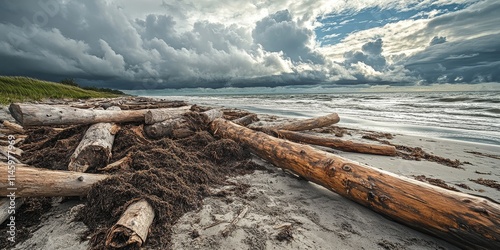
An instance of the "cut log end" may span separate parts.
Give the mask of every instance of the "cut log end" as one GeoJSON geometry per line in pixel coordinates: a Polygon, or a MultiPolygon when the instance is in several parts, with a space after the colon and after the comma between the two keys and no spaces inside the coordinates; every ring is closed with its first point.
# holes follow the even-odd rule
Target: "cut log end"
{"type": "Polygon", "coordinates": [[[15,103],[13,103],[9,105],[9,110],[12,116],[15,120],[21,124],[24,124],[24,120],[23,113],[19,104],[15,103]]]}
{"type": "Polygon", "coordinates": [[[108,232],[105,243],[107,247],[117,248],[132,247],[141,247],[147,239],[149,228],[153,221],[155,215],[152,206],[145,200],[140,200],[129,205],[116,224],[108,232]]]}
{"type": "Polygon", "coordinates": [[[98,169],[107,165],[109,160],[111,156],[111,152],[109,148],[104,148],[100,146],[93,145],[89,145],[82,150],[78,155],[73,155],[70,160],[70,162],[68,166],[68,170],[72,171],[81,172],[86,172],[92,170],[98,169]]]}

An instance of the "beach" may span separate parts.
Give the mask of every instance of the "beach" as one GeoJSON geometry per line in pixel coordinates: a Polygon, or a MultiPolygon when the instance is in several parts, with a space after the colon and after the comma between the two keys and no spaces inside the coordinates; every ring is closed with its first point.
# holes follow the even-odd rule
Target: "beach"
{"type": "MultiPolygon", "coordinates": [[[[254,156],[253,161],[264,167],[248,174],[230,177],[225,184],[212,187],[212,193],[217,194],[204,198],[200,208],[186,213],[172,226],[171,249],[459,249],[459,247],[391,220],[337,194],[263,161],[254,156]]],[[[313,132],[323,136],[372,143],[388,143],[395,145],[416,148],[440,159],[424,156],[406,160],[401,156],[382,156],[348,152],[322,147],[318,148],[351,160],[413,179],[425,181],[462,192],[488,198],[496,202],[500,201],[498,182],[500,182],[500,147],[497,145],[419,136],[368,130],[343,124],[341,119],[341,123],[313,132]],[[495,185],[486,186],[478,183],[478,179],[486,180],[495,185]]],[[[54,202],[48,212],[43,213],[41,221],[33,230],[32,236],[16,245],[15,249],[88,249],[87,241],[80,242],[80,237],[87,227],[81,222],[72,220],[83,202],[73,200],[54,202]]],[[[260,114],[261,124],[270,124],[288,121],[294,118],[260,114]]]]}

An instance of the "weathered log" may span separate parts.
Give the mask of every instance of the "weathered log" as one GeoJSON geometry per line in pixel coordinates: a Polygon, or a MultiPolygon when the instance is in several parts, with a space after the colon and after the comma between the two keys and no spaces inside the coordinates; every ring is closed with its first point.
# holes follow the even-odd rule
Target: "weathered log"
{"type": "MultiPolygon", "coordinates": [[[[192,135],[196,132],[190,127],[189,122],[185,117],[180,117],[149,125],[144,126],[144,131],[147,136],[153,138],[160,138],[164,137],[177,138],[183,138],[192,135]]],[[[217,118],[222,117],[223,113],[216,109],[212,109],[199,114],[202,116],[203,122],[207,124],[217,118]]]]}
{"type": "Polygon", "coordinates": [[[83,173],[67,171],[57,171],[30,167],[23,164],[8,165],[0,162],[0,169],[1,173],[10,173],[7,171],[14,171],[11,178],[0,178],[0,196],[6,196],[13,192],[15,192],[16,197],[40,197],[63,196],[82,196],[86,195],[88,191],[94,183],[109,177],[108,175],[83,173]]]}
{"type": "Polygon", "coordinates": [[[109,248],[139,247],[146,241],[150,225],[152,224],[155,214],[151,205],[145,200],[140,200],[129,205],[116,224],[111,227],[106,237],[105,245],[109,248]]]}
{"type": "Polygon", "coordinates": [[[14,103],[10,105],[9,109],[13,117],[24,126],[58,125],[66,125],[93,124],[103,122],[114,122],[118,123],[125,122],[131,122],[144,121],[144,115],[148,110],[107,110],[85,109],[73,108],[68,106],[54,105],[30,104],[24,104],[14,103]]]}
{"type": "Polygon", "coordinates": [[[110,157],[115,135],[119,129],[119,126],[111,123],[98,123],[90,126],[87,130],[83,138],[70,158],[70,162],[68,166],[68,170],[80,172],[85,172],[89,169],[95,169],[100,168],[108,164],[110,157]]]}
{"type": "Polygon", "coordinates": [[[180,117],[182,114],[187,112],[190,110],[191,106],[183,106],[185,107],[173,108],[154,109],[148,110],[145,114],[145,124],[149,125],[164,121],[166,120],[180,117]]]}
{"type": "Polygon", "coordinates": [[[328,126],[339,122],[340,119],[337,113],[333,113],[328,115],[312,118],[299,120],[291,122],[280,124],[273,126],[264,127],[263,129],[285,130],[292,131],[302,131],[328,126]]]}
{"type": "Polygon", "coordinates": [[[0,198],[0,224],[1,224],[6,220],[12,216],[16,217],[15,213],[20,207],[23,203],[25,201],[21,198],[17,198],[15,196],[11,197],[5,198],[0,198]]]}
{"type": "Polygon", "coordinates": [[[306,179],[323,186],[343,196],[402,223],[414,228],[434,235],[450,242],[469,249],[500,249],[500,205],[487,199],[445,189],[421,182],[349,160],[314,148],[310,146],[295,143],[269,136],[261,132],[254,131],[222,119],[216,119],[210,124],[212,132],[223,137],[232,139],[250,148],[255,154],[281,168],[289,170],[306,179]]]}
{"type": "Polygon", "coordinates": [[[318,136],[319,135],[307,134],[284,130],[279,130],[274,134],[280,138],[284,138],[292,141],[311,144],[316,145],[334,148],[344,151],[374,154],[381,155],[393,156],[397,154],[396,148],[394,146],[386,145],[381,145],[365,143],[349,141],[350,140],[344,140],[333,138],[329,138],[318,136]]]}
{"type": "Polygon", "coordinates": [[[232,122],[242,126],[246,126],[250,124],[259,120],[257,116],[257,114],[248,114],[250,115],[243,116],[243,117],[232,120],[232,122]]]}
{"type": "Polygon", "coordinates": [[[5,120],[2,122],[3,126],[4,126],[10,130],[16,133],[23,134],[25,133],[25,131],[23,127],[15,123],[10,122],[10,121],[5,120]]]}

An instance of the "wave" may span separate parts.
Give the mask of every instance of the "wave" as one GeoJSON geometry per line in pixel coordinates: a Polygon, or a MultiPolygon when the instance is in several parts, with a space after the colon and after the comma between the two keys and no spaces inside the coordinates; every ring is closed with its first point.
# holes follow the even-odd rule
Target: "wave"
{"type": "Polygon", "coordinates": [[[444,102],[461,102],[475,100],[475,98],[467,97],[445,97],[437,99],[437,101],[444,102]]]}
{"type": "Polygon", "coordinates": [[[474,99],[476,100],[472,100],[472,102],[485,103],[500,103],[500,99],[474,99]]]}
{"type": "Polygon", "coordinates": [[[496,114],[500,114],[500,109],[496,108],[491,108],[493,109],[488,109],[485,111],[496,114]]]}

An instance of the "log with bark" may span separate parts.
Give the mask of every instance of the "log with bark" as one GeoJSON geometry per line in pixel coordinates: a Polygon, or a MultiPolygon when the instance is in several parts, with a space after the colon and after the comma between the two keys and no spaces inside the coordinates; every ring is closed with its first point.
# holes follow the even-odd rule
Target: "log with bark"
{"type": "MultiPolygon", "coordinates": [[[[150,125],[144,126],[144,131],[147,136],[155,139],[164,137],[175,138],[184,138],[194,134],[196,131],[193,130],[189,124],[189,120],[184,117],[180,117],[172,119],[150,125]]],[[[207,111],[199,113],[202,117],[204,123],[208,124],[215,119],[223,116],[222,112],[216,109],[212,109],[207,111]]]]}
{"type": "Polygon", "coordinates": [[[10,194],[10,192],[15,192],[16,197],[40,197],[63,196],[85,196],[93,184],[109,177],[108,175],[83,173],[67,171],[57,171],[30,167],[26,165],[22,164],[9,165],[5,163],[0,163],[0,169],[1,173],[9,173],[9,171],[14,171],[11,179],[6,176],[5,178],[0,178],[0,196],[6,196],[10,194]]]}
{"type": "Polygon", "coordinates": [[[70,162],[68,166],[68,170],[80,172],[85,172],[90,169],[97,169],[106,166],[109,161],[115,136],[119,129],[118,125],[110,123],[98,123],[90,126],[87,130],[83,138],[70,158],[70,162]]]}
{"type": "Polygon", "coordinates": [[[396,148],[394,146],[386,145],[381,145],[365,143],[349,141],[350,140],[344,140],[333,138],[329,138],[316,135],[284,130],[277,130],[279,131],[274,131],[273,135],[282,138],[297,142],[305,143],[322,146],[338,149],[343,151],[364,153],[382,155],[393,156],[397,154],[396,148]]]}
{"type": "Polygon", "coordinates": [[[145,124],[149,125],[153,124],[167,120],[180,117],[182,114],[187,112],[190,110],[191,106],[182,106],[184,107],[174,108],[152,109],[147,111],[145,114],[145,124]]]}
{"type": "Polygon", "coordinates": [[[115,225],[109,229],[105,243],[106,247],[111,248],[137,247],[141,247],[146,240],[149,230],[149,228],[153,221],[155,214],[151,205],[145,200],[140,200],[129,205],[115,225]]]}
{"type": "Polygon", "coordinates": [[[343,196],[402,223],[419,230],[436,236],[465,248],[474,249],[500,249],[500,205],[487,199],[453,191],[434,186],[359,163],[319,150],[307,145],[303,145],[272,137],[266,134],[243,127],[222,119],[215,119],[211,124],[211,129],[213,133],[224,138],[232,139],[249,148],[257,155],[278,167],[289,170],[306,179],[323,186],[343,196]]]}

